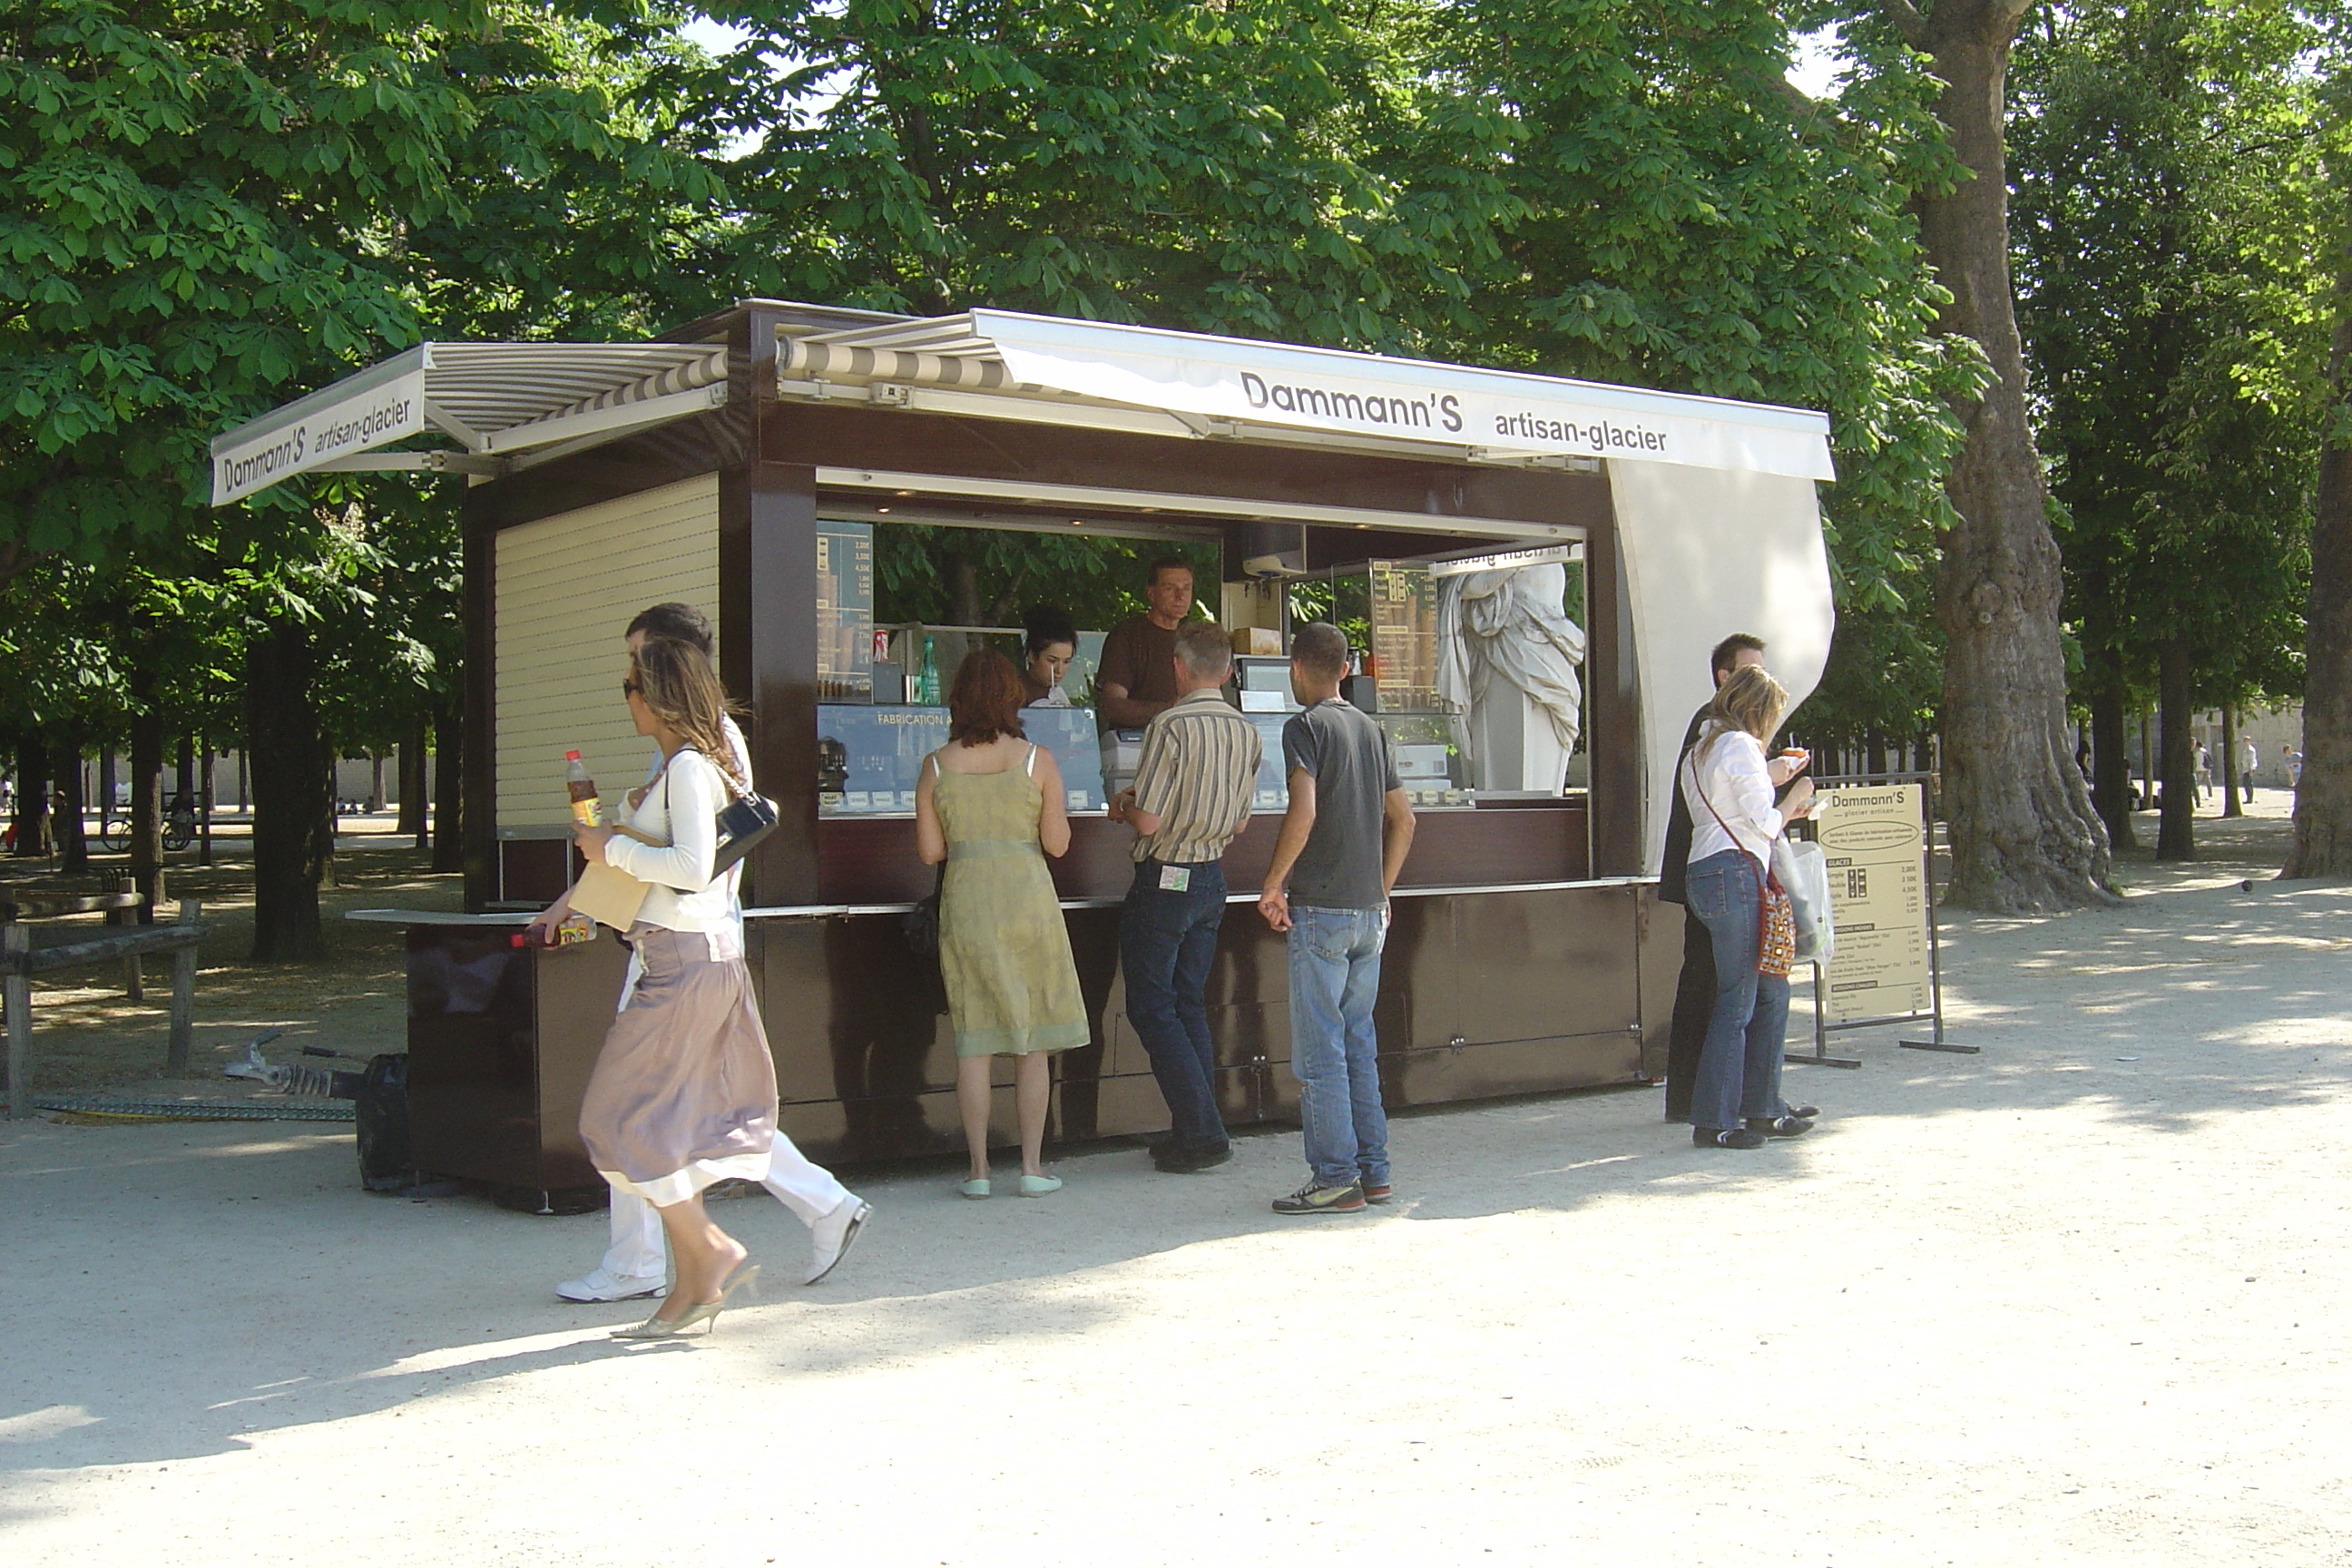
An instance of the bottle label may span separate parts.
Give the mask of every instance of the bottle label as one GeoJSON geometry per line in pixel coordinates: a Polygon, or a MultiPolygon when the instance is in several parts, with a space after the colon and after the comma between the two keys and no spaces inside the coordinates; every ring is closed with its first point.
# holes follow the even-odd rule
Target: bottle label
{"type": "Polygon", "coordinates": [[[575,823],[583,826],[596,826],[599,804],[597,797],[591,796],[584,799],[572,801],[570,807],[572,816],[575,823]]]}

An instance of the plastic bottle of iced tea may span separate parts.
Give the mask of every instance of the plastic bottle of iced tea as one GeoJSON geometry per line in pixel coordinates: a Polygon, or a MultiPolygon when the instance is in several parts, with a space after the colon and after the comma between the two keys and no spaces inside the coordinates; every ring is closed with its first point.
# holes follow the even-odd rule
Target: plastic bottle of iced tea
{"type": "Polygon", "coordinates": [[[596,826],[599,803],[596,787],[577,750],[566,752],[566,776],[571,813],[575,822],[583,826],[596,826]]]}

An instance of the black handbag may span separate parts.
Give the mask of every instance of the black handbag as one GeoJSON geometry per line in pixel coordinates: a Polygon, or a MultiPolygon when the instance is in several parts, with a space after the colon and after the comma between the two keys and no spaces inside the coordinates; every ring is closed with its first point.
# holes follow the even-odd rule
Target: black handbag
{"type": "Polygon", "coordinates": [[[909,950],[919,957],[936,957],[940,950],[940,919],[945,865],[944,859],[936,869],[934,890],[900,916],[900,929],[909,950]]]}
{"type": "MultiPolygon", "coordinates": [[[[717,812],[715,822],[717,841],[710,877],[714,882],[778,827],[779,820],[775,803],[754,791],[746,791],[717,812]]],[[[665,761],[660,773],[667,803],[668,760],[665,761]]],[[[719,775],[722,784],[733,789],[722,770],[719,775]]]]}
{"type": "Polygon", "coordinates": [[[778,814],[774,802],[752,791],[740,795],[719,812],[716,818],[718,839],[713,863],[713,879],[722,875],[778,827],[778,814]]]}

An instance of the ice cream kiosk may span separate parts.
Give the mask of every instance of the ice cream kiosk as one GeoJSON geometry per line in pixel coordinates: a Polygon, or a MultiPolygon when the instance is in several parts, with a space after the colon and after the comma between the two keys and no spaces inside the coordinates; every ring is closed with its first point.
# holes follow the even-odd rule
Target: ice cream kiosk
{"type": "MultiPolygon", "coordinates": [[[[703,607],[780,826],[745,862],[746,947],[773,1047],[787,1131],[817,1159],[848,1163],[958,1148],[952,1041],[935,970],[908,948],[902,918],[933,880],[914,852],[915,766],[945,735],[943,665],[1003,628],[923,626],[894,613],[876,571],[911,527],[1104,539],[1218,564],[1196,572],[1198,608],[1236,637],[1235,700],[1266,738],[1255,817],[1227,855],[1230,903],[1208,992],[1224,1114],[1235,1125],[1294,1116],[1283,945],[1252,907],[1283,810],[1280,729],[1290,708],[1284,640],[1302,595],[1351,632],[1360,669],[1349,691],[1388,730],[1420,823],[1397,892],[1377,1014],[1388,1100],[1401,1106],[1638,1080],[1659,1072],[1680,921],[1653,921],[1651,902],[1676,742],[1708,691],[1707,648],[1735,629],[1766,636],[1773,670],[1800,700],[1818,679],[1834,621],[1815,487],[1832,478],[1826,418],[1816,413],[1391,357],[982,309],[925,319],[752,299],[644,343],[425,343],[229,433],[215,445],[215,500],[226,504],[304,470],[401,468],[465,475],[467,913],[404,916],[410,958],[410,1101],[419,1165],[549,1205],[600,1188],[578,1145],[576,1104],[615,1002],[625,954],[611,939],[539,952],[509,938],[571,874],[563,757],[576,748],[598,778],[634,784],[649,756],[615,695],[630,616],[665,599],[703,607]]],[[[1053,867],[1093,1022],[1091,1044],[1057,1058],[1053,1136],[1075,1142],[1162,1129],[1167,1115],[1123,1006],[1115,939],[1130,833],[1104,816],[1105,736],[1077,700],[1024,714],[1063,764],[1074,844],[1053,867]]]]}

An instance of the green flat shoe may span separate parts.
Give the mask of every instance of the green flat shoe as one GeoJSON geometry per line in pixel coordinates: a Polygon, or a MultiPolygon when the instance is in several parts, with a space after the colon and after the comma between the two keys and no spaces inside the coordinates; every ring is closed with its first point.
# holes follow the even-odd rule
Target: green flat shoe
{"type": "Polygon", "coordinates": [[[1059,1190],[1063,1184],[1060,1179],[1049,1176],[1023,1174],[1020,1179],[1019,1187],[1020,1195],[1026,1197],[1040,1197],[1059,1190]]]}
{"type": "Polygon", "coordinates": [[[959,1192],[966,1198],[985,1199],[991,1196],[992,1188],[990,1180],[986,1178],[968,1179],[960,1185],[959,1192]]]}

